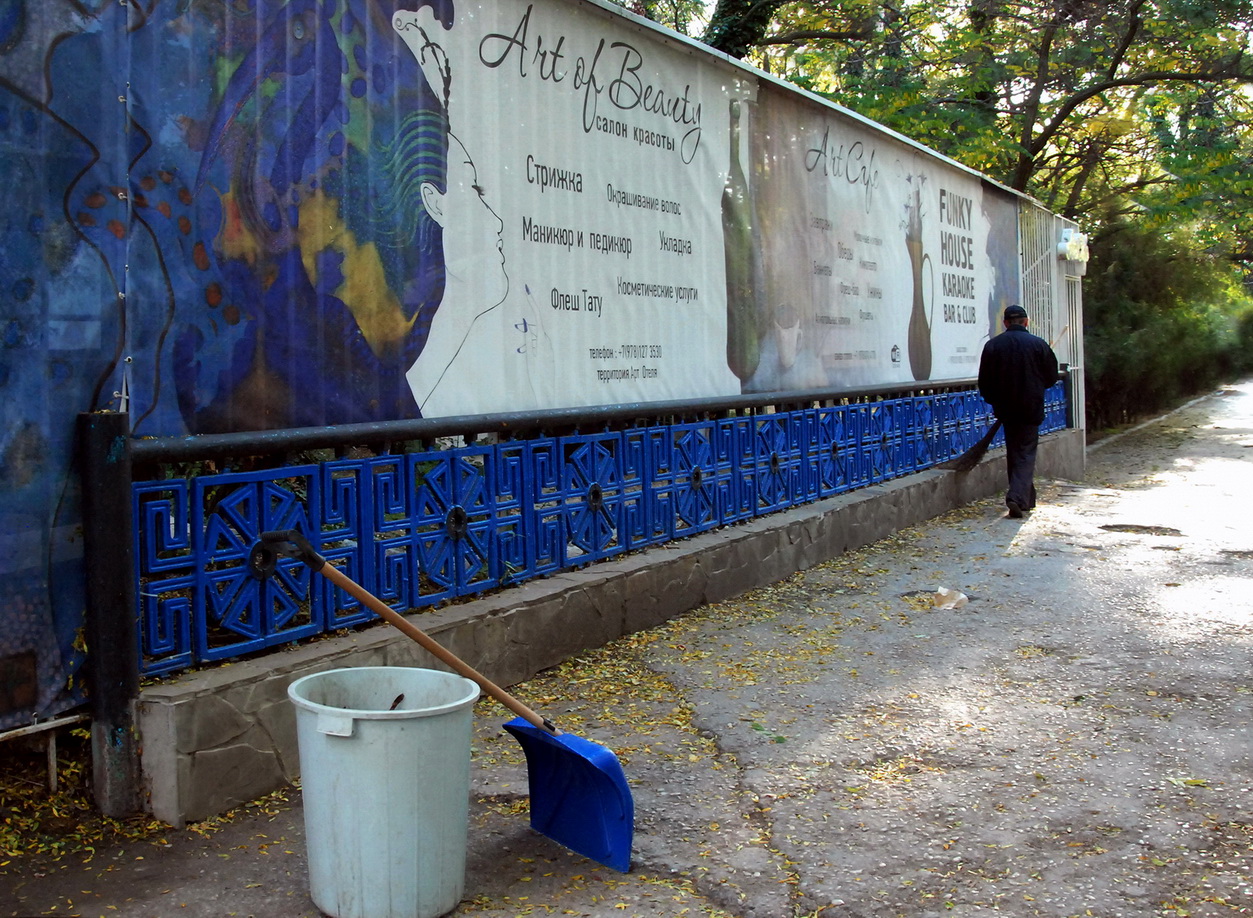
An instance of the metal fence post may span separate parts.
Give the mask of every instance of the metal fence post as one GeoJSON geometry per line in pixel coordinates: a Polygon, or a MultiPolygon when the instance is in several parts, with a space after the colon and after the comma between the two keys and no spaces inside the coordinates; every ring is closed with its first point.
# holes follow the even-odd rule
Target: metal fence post
{"type": "Polygon", "coordinates": [[[130,417],[126,412],[79,413],[79,462],[82,480],[86,590],[86,627],[88,688],[92,727],[93,783],[96,804],[105,815],[120,817],[140,811],[138,744],[135,728],[135,707],[139,686],[139,663],[131,499],[130,417]]]}
{"type": "Polygon", "coordinates": [[[1063,387],[1066,410],[1066,428],[1075,428],[1075,402],[1070,365],[1062,362],[1059,366],[1060,375],[1063,387]]]}

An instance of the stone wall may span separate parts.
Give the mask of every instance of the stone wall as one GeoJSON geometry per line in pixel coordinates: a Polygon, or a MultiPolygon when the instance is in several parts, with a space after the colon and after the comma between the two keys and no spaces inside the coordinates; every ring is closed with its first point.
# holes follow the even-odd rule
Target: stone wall
{"type": "MultiPolygon", "coordinates": [[[[503,686],[513,685],[584,650],[661,623],[705,603],[720,601],[773,582],[962,505],[1004,489],[1004,451],[995,451],[968,474],[927,471],[559,575],[527,583],[490,596],[414,617],[421,628],[488,678],[503,686]]],[[[303,675],[334,668],[378,665],[440,667],[423,649],[388,626],[382,624],[347,635],[282,650],[141,689],[137,716],[148,810],[158,819],[176,825],[204,819],[287,785],[299,774],[294,710],[286,695],[287,685],[303,675]]],[[[1037,477],[1078,480],[1084,475],[1084,432],[1070,429],[1042,437],[1037,477]]]]}

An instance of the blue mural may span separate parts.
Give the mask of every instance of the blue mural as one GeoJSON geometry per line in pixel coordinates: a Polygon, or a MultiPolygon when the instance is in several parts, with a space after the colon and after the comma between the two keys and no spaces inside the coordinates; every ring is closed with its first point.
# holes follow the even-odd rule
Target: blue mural
{"type": "Polygon", "coordinates": [[[7,196],[0,227],[0,728],[49,716],[81,700],[83,577],[78,485],[71,468],[75,416],[83,410],[127,409],[139,436],[310,426],[419,416],[404,374],[420,353],[443,290],[441,229],[411,205],[419,183],[441,184],[447,142],[446,87],[433,93],[412,53],[391,27],[394,12],[431,6],[446,29],[453,13],[448,0],[221,0],[210,2],[0,0],[0,174],[7,196]]]}

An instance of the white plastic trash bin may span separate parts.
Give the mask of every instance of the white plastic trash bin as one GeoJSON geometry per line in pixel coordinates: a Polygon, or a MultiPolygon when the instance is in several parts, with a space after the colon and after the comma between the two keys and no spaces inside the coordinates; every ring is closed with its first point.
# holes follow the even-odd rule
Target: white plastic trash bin
{"type": "Polygon", "coordinates": [[[460,676],[427,669],[395,667],[360,667],[322,672],[295,680],[287,691],[296,709],[311,896],[318,908],[334,918],[435,918],[456,908],[464,893],[472,708],[479,695],[478,685],[460,676]]]}

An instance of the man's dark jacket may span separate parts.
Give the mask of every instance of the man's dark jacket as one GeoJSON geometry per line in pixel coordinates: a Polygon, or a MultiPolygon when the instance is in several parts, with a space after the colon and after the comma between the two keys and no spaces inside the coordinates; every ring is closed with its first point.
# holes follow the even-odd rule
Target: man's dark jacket
{"type": "Polygon", "coordinates": [[[1047,342],[1018,325],[1010,325],[1003,333],[992,338],[985,344],[981,358],[978,381],[980,395],[992,406],[994,415],[1004,423],[1038,425],[1044,421],[1044,392],[1058,380],[1058,365],[1056,356],[1047,342]]]}

